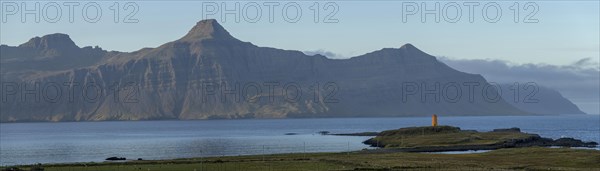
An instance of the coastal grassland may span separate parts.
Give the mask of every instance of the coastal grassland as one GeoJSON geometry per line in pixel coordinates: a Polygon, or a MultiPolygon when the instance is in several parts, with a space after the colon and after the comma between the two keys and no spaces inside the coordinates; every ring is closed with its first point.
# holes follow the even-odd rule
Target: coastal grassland
{"type": "Polygon", "coordinates": [[[502,132],[481,132],[460,130],[458,127],[444,126],[440,126],[436,127],[415,127],[403,128],[395,130],[383,131],[377,136],[371,139],[371,143],[375,143],[376,146],[389,148],[391,147],[402,148],[425,147],[438,147],[464,145],[487,145],[498,144],[503,142],[512,140],[533,138],[538,135],[519,132],[512,132],[508,131],[502,132]]]}
{"type": "MultiPolygon", "coordinates": [[[[483,153],[469,154],[441,154],[397,152],[376,152],[368,150],[345,153],[328,153],[284,154],[241,156],[196,158],[167,160],[89,163],[62,164],[42,165],[46,171],[67,171],[71,170],[108,171],[164,170],[180,171],[207,170],[229,171],[240,170],[250,171],[277,170],[290,171],[311,170],[600,170],[600,151],[593,150],[562,148],[527,147],[529,148],[513,148],[501,149],[483,153]]],[[[30,170],[26,166],[21,169],[30,170]]]]}

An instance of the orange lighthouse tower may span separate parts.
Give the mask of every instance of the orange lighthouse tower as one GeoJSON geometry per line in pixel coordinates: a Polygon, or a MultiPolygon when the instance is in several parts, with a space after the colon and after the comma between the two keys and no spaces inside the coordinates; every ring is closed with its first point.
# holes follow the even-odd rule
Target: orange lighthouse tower
{"type": "Polygon", "coordinates": [[[437,117],[438,116],[434,114],[433,116],[432,114],[432,126],[434,127],[438,125],[437,117]]]}

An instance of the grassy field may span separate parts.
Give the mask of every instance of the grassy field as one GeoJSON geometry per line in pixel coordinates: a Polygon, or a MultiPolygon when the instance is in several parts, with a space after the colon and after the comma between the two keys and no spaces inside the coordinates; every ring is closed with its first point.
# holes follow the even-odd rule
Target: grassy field
{"type": "MultiPolygon", "coordinates": [[[[263,155],[220,157],[198,158],[167,160],[116,162],[89,163],[42,165],[46,171],[68,171],[72,170],[95,171],[137,171],[141,170],[204,171],[233,171],[237,170],[252,171],[272,171],[333,170],[600,170],[600,151],[563,148],[552,148],[532,147],[530,148],[513,148],[496,150],[484,153],[470,154],[441,154],[397,152],[393,153],[374,153],[366,151],[360,151],[348,153],[318,153],[263,155]]],[[[20,169],[29,170],[28,166],[20,169]]]]}

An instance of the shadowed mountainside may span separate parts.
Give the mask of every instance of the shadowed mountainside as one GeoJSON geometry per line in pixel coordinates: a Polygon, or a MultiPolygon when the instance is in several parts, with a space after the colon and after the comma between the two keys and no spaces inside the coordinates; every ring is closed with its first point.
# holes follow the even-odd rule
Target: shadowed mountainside
{"type": "Polygon", "coordinates": [[[3,89],[0,120],[4,122],[33,121],[70,121],[180,119],[278,118],[301,117],[349,117],[428,116],[433,113],[445,115],[518,115],[533,114],[514,107],[500,98],[493,98],[497,90],[480,75],[461,72],[451,68],[410,44],[397,48],[386,48],[348,59],[337,60],[318,55],[308,56],[299,51],[285,50],[258,46],[236,39],[214,20],[204,20],[199,22],[183,37],[155,48],[146,48],[131,53],[105,51],[99,48],[78,48],[66,34],[55,34],[34,38],[18,47],[2,46],[1,55],[3,89]],[[34,87],[39,83],[37,94],[25,91],[34,87]],[[454,87],[460,87],[461,91],[455,91],[454,87]]]}
{"type": "Polygon", "coordinates": [[[535,85],[531,84],[524,83],[519,85],[515,85],[505,84],[501,85],[503,91],[502,96],[508,103],[524,111],[540,114],[586,114],[569,100],[561,95],[558,91],[552,89],[544,86],[535,85]],[[517,87],[520,90],[516,91],[517,87]]]}

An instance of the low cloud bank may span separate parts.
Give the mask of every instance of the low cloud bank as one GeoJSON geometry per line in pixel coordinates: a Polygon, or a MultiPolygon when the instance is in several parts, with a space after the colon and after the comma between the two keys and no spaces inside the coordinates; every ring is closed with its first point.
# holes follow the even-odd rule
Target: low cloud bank
{"type": "Polygon", "coordinates": [[[444,57],[436,57],[441,61],[454,68],[463,72],[479,74],[483,75],[488,81],[502,83],[512,83],[517,82],[521,83],[534,82],[541,86],[549,87],[558,91],[565,97],[569,99],[585,112],[591,114],[600,114],[600,73],[599,64],[595,62],[590,58],[583,58],[571,64],[567,65],[531,64],[517,64],[502,60],[480,59],[455,59],[444,57]]]}
{"type": "Polygon", "coordinates": [[[317,50],[309,51],[303,51],[304,54],[309,55],[314,55],[318,54],[328,57],[326,58],[335,59],[342,59],[347,58],[340,54],[339,54],[329,51],[321,49],[317,50]]]}

